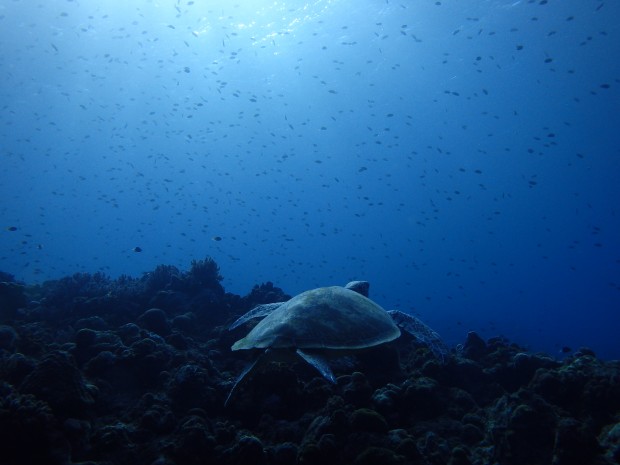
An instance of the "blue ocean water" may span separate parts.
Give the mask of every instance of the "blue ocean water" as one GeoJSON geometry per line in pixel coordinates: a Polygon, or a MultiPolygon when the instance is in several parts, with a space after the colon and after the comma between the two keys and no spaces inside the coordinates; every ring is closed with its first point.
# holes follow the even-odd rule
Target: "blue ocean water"
{"type": "Polygon", "coordinates": [[[598,0],[477,1],[376,1],[372,0],[242,1],[1,0],[0,5],[0,196],[0,269],[31,285],[83,271],[138,276],[164,263],[187,269],[191,260],[212,256],[220,266],[225,290],[244,295],[257,283],[271,281],[291,295],[314,287],[364,279],[371,281],[371,297],[386,308],[414,313],[454,346],[472,329],[484,337],[502,335],[526,347],[557,355],[562,347],[588,346],[603,358],[620,358],[620,132],[620,3],[598,0]]]}

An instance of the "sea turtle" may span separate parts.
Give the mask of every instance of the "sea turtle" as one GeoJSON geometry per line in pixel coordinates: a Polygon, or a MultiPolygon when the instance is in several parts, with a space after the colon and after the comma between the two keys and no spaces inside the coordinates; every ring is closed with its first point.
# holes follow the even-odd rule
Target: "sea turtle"
{"type": "Polygon", "coordinates": [[[228,329],[234,329],[255,318],[264,318],[245,337],[232,344],[231,350],[265,349],[264,353],[239,375],[226,400],[226,405],[242,379],[259,366],[284,356],[294,354],[316,368],[324,378],[333,383],[335,378],[325,359],[384,344],[399,337],[402,329],[426,344],[442,359],[447,351],[439,335],[415,317],[396,310],[387,311],[368,298],[368,281],[353,281],[342,287],[338,286],[324,287],[306,291],[285,302],[259,305],[235,321],[228,329]]]}

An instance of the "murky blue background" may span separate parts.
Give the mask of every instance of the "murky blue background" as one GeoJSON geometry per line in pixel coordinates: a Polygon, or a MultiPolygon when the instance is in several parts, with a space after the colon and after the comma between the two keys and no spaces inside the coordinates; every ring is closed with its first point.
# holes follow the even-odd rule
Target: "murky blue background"
{"type": "Polygon", "coordinates": [[[371,295],[381,306],[414,312],[452,344],[462,342],[469,329],[488,337],[502,334],[525,346],[557,354],[562,346],[588,346],[604,357],[620,357],[620,120],[620,3],[607,1],[372,1],[368,0],[266,1],[0,1],[0,216],[0,268],[31,284],[83,271],[138,276],[162,263],[187,269],[191,260],[211,256],[220,264],[226,290],[245,295],[256,282],[272,281],[291,295],[313,287],[363,279],[372,281],[371,295]]]}

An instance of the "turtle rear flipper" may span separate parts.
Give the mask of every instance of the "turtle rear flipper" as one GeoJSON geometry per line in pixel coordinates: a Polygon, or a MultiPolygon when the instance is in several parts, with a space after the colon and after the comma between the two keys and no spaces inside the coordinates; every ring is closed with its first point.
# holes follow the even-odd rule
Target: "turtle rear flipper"
{"type": "Polygon", "coordinates": [[[259,357],[253,362],[244,369],[239,375],[235,381],[224,403],[224,407],[227,407],[229,402],[233,396],[241,382],[248,374],[250,371],[254,371],[259,361],[263,357],[259,357]]]}
{"type": "Polygon", "coordinates": [[[313,353],[312,354],[301,350],[302,349],[297,349],[296,352],[301,358],[316,369],[325,379],[334,384],[337,382],[326,360],[323,358],[313,353]]]}
{"type": "Polygon", "coordinates": [[[249,377],[253,373],[262,368],[271,362],[275,361],[288,360],[296,353],[302,359],[313,367],[328,381],[335,384],[336,380],[326,360],[322,357],[314,353],[310,353],[297,349],[295,352],[269,349],[267,349],[253,362],[246,367],[240,374],[235,381],[225,401],[224,406],[227,406],[243,380],[249,377]]]}
{"type": "Polygon", "coordinates": [[[224,404],[225,408],[226,407],[243,380],[249,375],[254,372],[263,367],[272,361],[278,359],[274,355],[272,349],[268,349],[261,354],[260,354],[258,358],[246,367],[239,375],[235,381],[234,384],[229,393],[224,404]]]}

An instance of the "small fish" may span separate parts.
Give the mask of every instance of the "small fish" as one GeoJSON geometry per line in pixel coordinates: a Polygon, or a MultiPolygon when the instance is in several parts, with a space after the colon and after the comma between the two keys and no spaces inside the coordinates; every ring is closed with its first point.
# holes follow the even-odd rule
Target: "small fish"
{"type": "Polygon", "coordinates": [[[214,241],[221,241],[222,239],[222,237],[218,236],[213,236],[212,239],[214,241]]]}
{"type": "Polygon", "coordinates": [[[562,352],[560,353],[568,353],[572,351],[572,348],[571,348],[567,346],[563,346],[560,351],[562,352]]]}
{"type": "Polygon", "coordinates": [[[18,228],[14,226],[10,226],[5,229],[8,231],[16,231],[18,228]]]}
{"type": "Polygon", "coordinates": [[[138,246],[137,246],[133,248],[132,251],[137,253],[142,252],[142,248],[138,246]]]}

